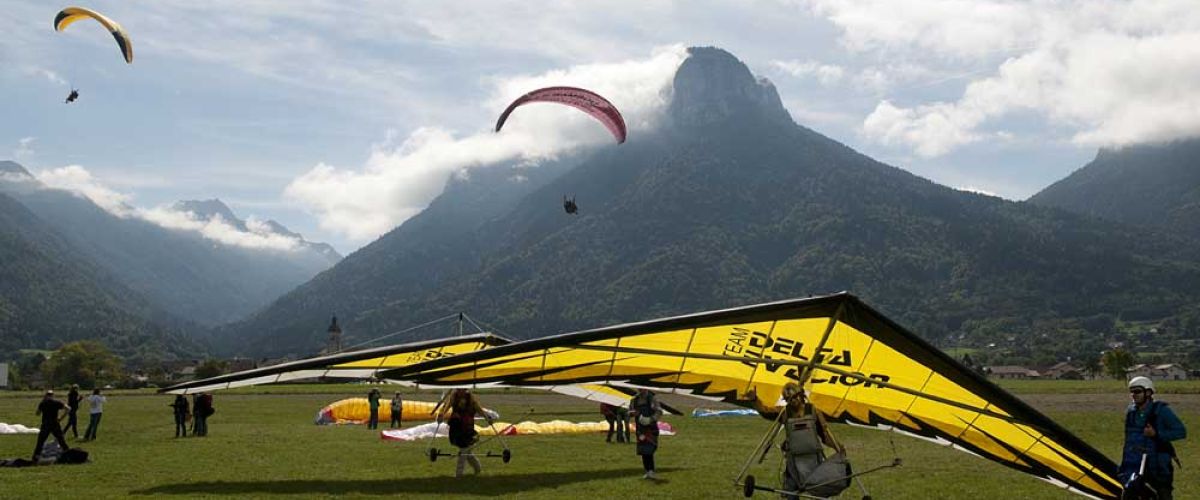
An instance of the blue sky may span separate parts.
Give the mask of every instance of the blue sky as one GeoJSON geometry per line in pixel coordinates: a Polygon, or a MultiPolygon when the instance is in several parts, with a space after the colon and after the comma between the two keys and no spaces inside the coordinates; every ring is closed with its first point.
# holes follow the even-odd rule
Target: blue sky
{"type": "Polygon", "coordinates": [[[715,45],[738,55],[755,74],[773,81],[795,120],[882,161],[950,186],[1022,200],[1088,162],[1099,148],[1192,137],[1200,130],[1200,14],[1191,2],[922,0],[905,2],[879,0],[641,1],[567,2],[506,1],[436,2],[98,0],[84,4],[120,22],[131,35],[136,59],[126,66],[112,38],[96,23],[80,22],[57,34],[50,25],[58,6],[32,0],[8,0],[0,15],[7,36],[0,38],[0,159],[13,158],[54,185],[78,190],[108,206],[131,206],[161,222],[162,207],[178,199],[222,198],[241,216],[278,220],[311,240],[329,242],[345,254],[364,245],[422,209],[460,169],[520,159],[535,162],[571,148],[610,140],[603,129],[574,110],[532,106],[497,135],[488,130],[508,100],[539,86],[565,84],[596,89],[624,111],[634,139],[638,130],[651,128],[669,95],[665,87],[689,45],[715,45]],[[72,85],[82,90],[80,101],[66,106],[62,101],[72,85]]]}

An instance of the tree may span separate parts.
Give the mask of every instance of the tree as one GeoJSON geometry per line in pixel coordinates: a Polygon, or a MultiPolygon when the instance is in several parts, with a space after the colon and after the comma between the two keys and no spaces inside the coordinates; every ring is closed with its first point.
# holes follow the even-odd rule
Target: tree
{"type": "Polygon", "coordinates": [[[196,379],[205,379],[217,376],[223,374],[226,370],[228,366],[226,362],[214,359],[207,359],[197,366],[195,372],[196,379]]]}
{"type": "Polygon", "coordinates": [[[1134,356],[1130,351],[1120,348],[1116,348],[1106,352],[1102,355],[1101,362],[1103,364],[1105,373],[1111,377],[1117,379],[1125,378],[1126,370],[1134,365],[1134,356]]]}
{"type": "Polygon", "coordinates": [[[85,388],[96,387],[122,379],[122,361],[104,345],[95,341],[78,341],[63,345],[57,350],[43,363],[42,370],[50,386],[60,386],[65,384],[76,383],[85,388]]]}

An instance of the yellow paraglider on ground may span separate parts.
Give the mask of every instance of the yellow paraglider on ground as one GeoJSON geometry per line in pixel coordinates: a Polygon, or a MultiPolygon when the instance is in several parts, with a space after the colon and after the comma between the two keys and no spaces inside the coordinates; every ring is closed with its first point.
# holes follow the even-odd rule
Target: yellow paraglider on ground
{"type": "Polygon", "coordinates": [[[109,18],[99,13],[89,9],[80,7],[67,7],[56,15],[54,21],[54,29],[60,32],[64,31],[67,27],[79,20],[90,18],[95,20],[109,30],[117,42],[126,62],[131,64],[133,60],[133,53],[132,44],[128,34],[121,25],[109,18]]]}

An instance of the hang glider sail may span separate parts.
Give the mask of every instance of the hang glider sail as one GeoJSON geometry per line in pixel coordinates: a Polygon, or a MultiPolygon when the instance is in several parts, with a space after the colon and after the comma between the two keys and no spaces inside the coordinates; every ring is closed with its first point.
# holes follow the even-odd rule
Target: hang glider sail
{"type": "Polygon", "coordinates": [[[481,333],[367,349],[300,360],[188,382],[161,389],[159,393],[186,394],[315,378],[354,379],[379,378],[382,371],[434,359],[512,343],[507,339],[491,334],[481,333]]]}
{"type": "MultiPolygon", "coordinates": [[[[414,385],[405,378],[389,379],[381,375],[385,371],[443,357],[447,357],[511,343],[508,339],[490,333],[475,334],[374,348],[295,361],[188,382],[161,389],[160,393],[187,394],[308,379],[324,378],[350,380],[379,379],[402,385],[414,385]]],[[[591,401],[620,405],[627,403],[634,390],[595,384],[556,386],[554,392],[591,401]]],[[[671,413],[680,414],[675,408],[663,407],[671,413]]]]}
{"type": "Polygon", "coordinates": [[[128,34],[121,25],[109,18],[95,11],[80,7],[67,7],[58,13],[55,17],[53,25],[55,30],[61,32],[76,21],[87,19],[93,19],[110,31],[116,41],[126,62],[131,64],[133,60],[133,50],[131,41],[128,34]]]}
{"type": "Polygon", "coordinates": [[[810,401],[829,421],[860,425],[904,433],[975,454],[1081,494],[1099,498],[1117,498],[1120,494],[1115,463],[1039,412],[962,365],[849,294],[842,293],[609,327],[531,340],[387,370],[380,375],[427,385],[519,386],[548,388],[569,384],[594,383],[622,384],[720,400],[774,414],[785,383],[799,381],[810,394],[810,401]]]}
{"type": "Polygon", "coordinates": [[[517,108],[530,103],[539,102],[555,103],[573,107],[586,113],[602,123],[620,144],[626,141],[626,127],[623,117],[617,108],[605,98],[596,93],[586,89],[572,87],[558,86],[544,88],[532,91],[518,98],[507,107],[498,119],[495,128],[495,132],[499,132],[512,112],[517,108]]]}

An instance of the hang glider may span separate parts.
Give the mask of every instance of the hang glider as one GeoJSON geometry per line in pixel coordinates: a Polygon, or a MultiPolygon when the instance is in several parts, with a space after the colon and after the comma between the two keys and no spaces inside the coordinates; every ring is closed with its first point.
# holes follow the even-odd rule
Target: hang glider
{"type": "MultiPolygon", "coordinates": [[[[432,340],[387,346],[305,359],[188,382],[161,389],[158,393],[187,394],[308,379],[324,378],[349,380],[384,379],[388,382],[403,385],[414,385],[405,378],[389,379],[381,375],[385,371],[443,357],[447,357],[511,343],[508,339],[491,334],[481,333],[432,340]]],[[[554,392],[591,401],[620,405],[627,403],[634,391],[627,388],[610,387],[597,384],[555,386],[554,392]]],[[[673,414],[680,414],[673,408],[663,407],[673,414]]]]}
{"type": "Polygon", "coordinates": [[[547,337],[414,364],[381,372],[381,376],[427,385],[516,386],[550,388],[569,384],[602,383],[640,387],[721,400],[774,415],[785,383],[799,381],[809,393],[812,404],[830,421],[895,431],[953,447],[999,463],[1083,495],[1101,498],[1119,498],[1121,488],[1115,477],[1117,467],[1108,458],[1036,410],[960,364],[847,292],[630,324],[547,337]]]}

